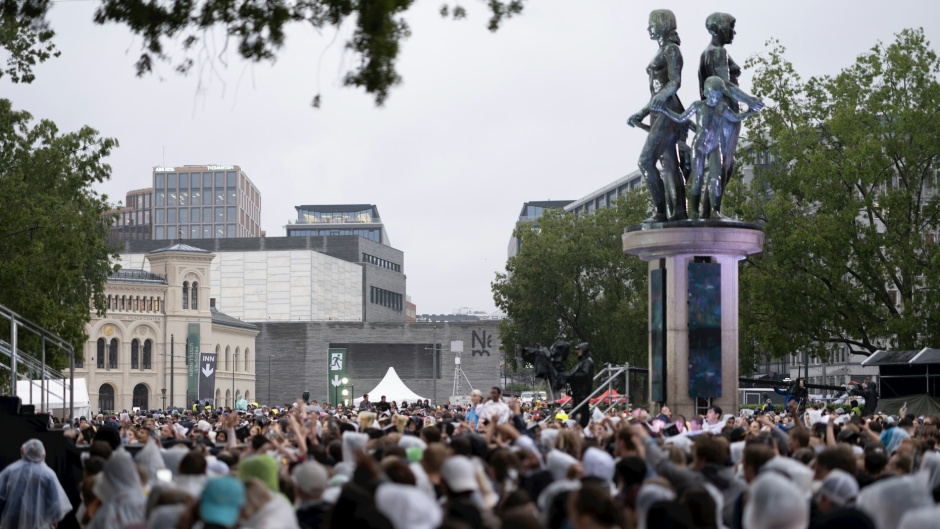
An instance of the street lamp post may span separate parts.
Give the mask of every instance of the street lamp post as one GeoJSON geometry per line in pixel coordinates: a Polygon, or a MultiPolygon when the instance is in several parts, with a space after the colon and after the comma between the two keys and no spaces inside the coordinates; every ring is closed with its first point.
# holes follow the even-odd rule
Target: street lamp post
{"type": "Polygon", "coordinates": [[[234,411],[235,405],[234,399],[235,393],[235,372],[237,368],[238,358],[238,354],[237,351],[234,355],[234,362],[232,374],[232,395],[233,397],[232,408],[234,411]]]}
{"type": "Polygon", "coordinates": [[[161,390],[163,401],[163,408],[162,408],[165,412],[166,408],[166,392],[167,392],[166,388],[162,388],[161,390]]]}
{"type": "Polygon", "coordinates": [[[269,355],[268,378],[268,401],[267,403],[269,407],[272,405],[271,396],[271,361],[275,355],[269,355]]]}

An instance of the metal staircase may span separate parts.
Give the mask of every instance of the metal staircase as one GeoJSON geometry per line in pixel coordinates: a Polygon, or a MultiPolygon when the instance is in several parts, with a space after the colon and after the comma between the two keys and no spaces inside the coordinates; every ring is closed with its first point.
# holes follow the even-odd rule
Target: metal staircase
{"type": "Polygon", "coordinates": [[[62,399],[64,404],[67,391],[69,418],[74,414],[74,372],[75,356],[73,346],[62,338],[23,317],[0,304],[0,326],[5,322],[9,325],[9,341],[0,340],[0,368],[7,376],[7,383],[0,383],[0,395],[17,396],[17,382],[26,380],[30,382],[30,399],[33,387],[40,387],[40,409],[45,409],[50,391],[50,381],[55,381],[58,388],[55,393],[63,392],[62,399]],[[67,375],[46,365],[46,357],[49,347],[62,352],[69,358],[69,371],[67,375]],[[38,356],[19,348],[20,339],[24,332],[39,339],[38,356]]]}

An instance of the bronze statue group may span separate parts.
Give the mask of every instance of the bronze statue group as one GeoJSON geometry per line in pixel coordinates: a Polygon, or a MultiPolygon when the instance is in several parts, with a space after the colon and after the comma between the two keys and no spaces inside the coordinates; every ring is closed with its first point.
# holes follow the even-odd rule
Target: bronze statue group
{"type": "Polygon", "coordinates": [[[672,11],[661,9],[650,12],[648,29],[650,38],[658,42],[659,49],[647,68],[651,98],[640,110],[628,119],[628,125],[645,129],[649,132],[638,162],[656,211],[646,222],[651,223],[706,219],[719,220],[726,218],[720,214],[723,192],[734,171],[736,149],[742,120],[763,107],[763,102],[737,88],[741,69],[729,56],[725,46],[732,43],[735,33],[735,18],[725,13],[713,13],[707,17],[705,24],[712,40],[702,53],[698,72],[700,101],[693,102],[686,110],[678,97],[683,64],[676,19],[672,11]],[[689,130],[696,132],[691,149],[685,143],[689,130]],[[686,206],[686,181],[692,178],[692,185],[686,206]],[[643,124],[642,119],[650,116],[650,125],[643,124]],[[741,113],[741,102],[748,108],[741,113]]]}

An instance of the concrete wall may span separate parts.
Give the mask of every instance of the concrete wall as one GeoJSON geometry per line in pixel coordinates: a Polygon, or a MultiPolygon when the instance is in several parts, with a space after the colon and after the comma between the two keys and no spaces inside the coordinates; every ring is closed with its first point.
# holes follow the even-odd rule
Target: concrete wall
{"type": "MultiPolygon", "coordinates": [[[[496,321],[429,324],[421,323],[339,323],[283,322],[259,323],[260,333],[256,340],[257,395],[259,402],[272,401],[278,403],[292,402],[304,391],[310,391],[312,399],[323,401],[328,397],[328,350],[331,344],[442,344],[440,378],[402,379],[414,392],[438,403],[447,401],[453,391],[456,354],[451,349],[451,341],[463,341],[462,368],[473,387],[485,390],[499,383],[500,347],[496,321]]],[[[369,391],[380,382],[380,378],[356,378],[352,372],[348,376],[357,397],[369,391]]],[[[368,371],[384,373],[390,361],[379,356],[367,360],[381,363],[368,371]]],[[[469,394],[468,381],[461,379],[462,394],[469,394]]]]}
{"type": "MultiPolygon", "coordinates": [[[[287,237],[185,240],[186,244],[212,251],[217,256],[212,264],[211,294],[220,310],[239,319],[255,322],[278,321],[404,321],[405,309],[398,310],[371,303],[369,295],[372,286],[406,296],[406,282],[402,251],[356,236],[335,236],[331,237],[287,237]],[[399,265],[401,272],[362,262],[363,252],[399,265]]],[[[144,256],[150,251],[168,245],[170,241],[124,241],[120,263],[124,268],[149,269],[144,256]]]]}

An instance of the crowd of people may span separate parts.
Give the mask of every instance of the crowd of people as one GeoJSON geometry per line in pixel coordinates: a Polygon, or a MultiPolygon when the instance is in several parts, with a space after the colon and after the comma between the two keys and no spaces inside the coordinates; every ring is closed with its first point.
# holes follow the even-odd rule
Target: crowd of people
{"type": "Polygon", "coordinates": [[[44,445],[34,438],[22,446],[22,459],[0,473],[0,529],[63,526],[98,528],[340,528],[367,527],[405,529],[462,528],[479,529],[712,528],[777,529],[830,528],[917,529],[936,526],[940,517],[940,417],[914,417],[902,409],[898,416],[862,415],[850,410],[810,407],[802,412],[794,400],[786,413],[725,414],[715,406],[701,416],[682,417],[663,405],[652,413],[643,408],[587,411],[587,427],[561,410],[526,406],[493,388],[485,395],[476,389],[466,407],[365,400],[355,408],[299,401],[281,408],[211,409],[82,417],[63,426],[71,449],[80,455],[81,478],[64,486],[44,461],[44,445]],[[73,487],[81,501],[69,503],[66,487],[73,487]]]}

